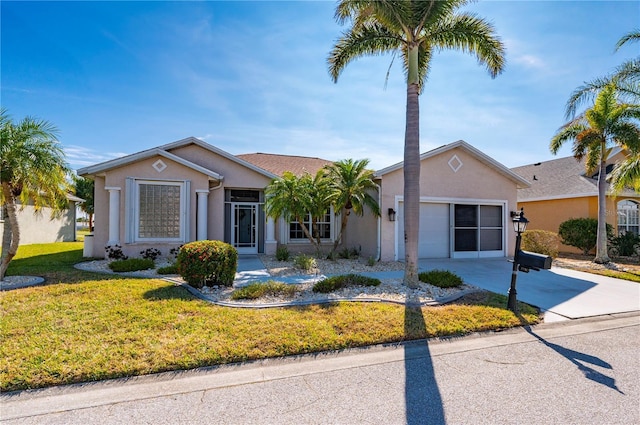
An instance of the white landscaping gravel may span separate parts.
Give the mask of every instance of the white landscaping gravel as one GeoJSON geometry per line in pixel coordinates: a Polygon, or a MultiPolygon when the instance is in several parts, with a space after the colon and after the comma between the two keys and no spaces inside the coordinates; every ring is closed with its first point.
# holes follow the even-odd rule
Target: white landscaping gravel
{"type": "MultiPolygon", "coordinates": [[[[404,264],[399,262],[377,262],[371,266],[359,259],[320,260],[316,260],[317,268],[310,271],[305,271],[295,268],[292,261],[282,262],[270,256],[262,255],[259,257],[274,282],[281,278],[302,275],[310,276],[302,283],[294,283],[299,290],[293,297],[277,296],[269,296],[254,300],[231,300],[231,293],[239,287],[244,285],[203,287],[197,290],[207,300],[226,305],[249,306],[257,307],[264,306],[307,304],[345,300],[374,301],[386,301],[400,303],[408,302],[432,305],[453,300],[467,293],[478,291],[477,287],[466,284],[458,288],[441,288],[421,282],[417,289],[410,289],[404,285],[401,278],[382,278],[380,286],[357,286],[340,289],[329,294],[312,292],[312,287],[318,281],[329,275],[356,273],[397,272],[404,270],[404,264]]],[[[133,272],[115,273],[108,267],[109,260],[95,260],[76,264],[76,268],[86,271],[115,274],[125,276],[167,279],[177,284],[187,285],[178,275],[160,275],[153,269],[133,272]]],[[[156,264],[158,268],[172,264],[166,261],[156,264]]]]}

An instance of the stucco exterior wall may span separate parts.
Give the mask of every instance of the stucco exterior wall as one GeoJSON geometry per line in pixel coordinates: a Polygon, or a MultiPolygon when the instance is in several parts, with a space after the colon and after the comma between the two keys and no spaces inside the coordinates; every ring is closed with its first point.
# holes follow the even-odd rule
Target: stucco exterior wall
{"type": "MultiPolygon", "coordinates": [[[[529,220],[528,229],[536,229],[545,230],[558,233],[560,224],[565,221],[574,218],[598,218],[598,201],[597,196],[582,197],[537,201],[521,202],[518,203],[518,209],[524,208],[525,215],[529,220]]],[[[617,203],[626,199],[631,199],[638,202],[640,198],[624,197],[617,198],[611,197],[607,197],[606,208],[606,222],[612,226],[617,234],[617,203]]],[[[581,250],[561,243],[560,248],[561,252],[581,253],[581,250]]]]}
{"type": "MultiPolygon", "coordinates": [[[[37,213],[32,205],[26,205],[21,211],[19,205],[17,214],[20,232],[20,245],[59,242],[68,242],[76,240],[76,224],[75,203],[70,201],[68,209],[63,212],[62,216],[51,219],[51,208],[43,208],[37,213]]],[[[4,226],[0,221],[0,239],[3,237],[4,226]]]]}
{"type": "MultiPolygon", "coordinates": [[[[358,216],[353,213],[350,215],[342,242],[342,247],[350,249],[355,248],[359,250],[361,258],[366,259],[370,257],[377,259],[378,252],[377,251],[378,247],[377,232],[378,220],[367,207],[363,216],[358,216]]],[[[386,218],[383,215],[382,219],[386,218]]]]}

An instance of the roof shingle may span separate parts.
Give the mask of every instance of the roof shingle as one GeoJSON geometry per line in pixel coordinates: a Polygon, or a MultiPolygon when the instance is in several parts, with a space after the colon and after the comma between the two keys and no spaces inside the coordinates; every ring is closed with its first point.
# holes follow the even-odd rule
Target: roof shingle
{"type": "Polygon", "coordinates": [[[276,175],[281,176],[287,171],[291,172],[298,176],[302,175],[306,172],[312,175],[316,174],[318,170],[322,169],[325,166],[334,163],[328,160],[312,157],[295,156],[261,153],[252,153],[246,154],[235,155],[239,158],[276,175]]]}

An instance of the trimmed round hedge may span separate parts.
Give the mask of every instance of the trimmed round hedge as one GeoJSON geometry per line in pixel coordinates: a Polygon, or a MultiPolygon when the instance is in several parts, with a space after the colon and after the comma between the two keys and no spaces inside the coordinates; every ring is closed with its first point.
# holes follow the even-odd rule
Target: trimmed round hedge
{"type": "Polygon", "coordinates": [[[190,285],[196,288],[201,288],[204,286],[212,286],[216,284],[221,284],[227,286],[231,286],[233,282],[237,268],[238,253],[234,247],[221,241],[213,240],[202,240],[188,243],[182,246],[177,257],[177,269],[182,278],[190,285]]]}

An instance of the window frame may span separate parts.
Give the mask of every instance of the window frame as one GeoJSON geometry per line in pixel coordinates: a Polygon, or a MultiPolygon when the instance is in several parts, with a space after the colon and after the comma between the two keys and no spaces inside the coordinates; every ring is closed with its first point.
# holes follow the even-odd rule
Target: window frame
{"type": "Polygon", "coordinates": [[[631,199],[626,199],[621,201],[617,202],[616,206],[617,216],[617,223],[616,221],[618,236],[630,231],[640,236],[640,203],[631,199]],[[625,222],[621,224],[621,217],[626,217],[625,222]],[[629,216],[631,215],[634,222],[630,224],[629,216]]]}
{"type": "MultiPolygon", "coordinates": [[[[318,221],[317,224],[320,225],[329,225],[329,238],[320,238],[321,243],[325,243],[334,242],[335,238],[334,236],[335,228],[336,217],[333,211],[333,207],[330,207],[328,211],[325,214],[325,219],[328,215],[330,221],[318,221]]],[[[299,226],[298,220],[291,220],[287,226],[287,239],[289,243],[308,243],[309,240],[304,233],[300,227],[299,231],[303,233],[301,238],[295,238],[291,237],[292,231],[292,226],[295,225],[299,226]]],[[[311,226],[311,214],[307,212],[307,217],[304,221],[305,225],[311,226]]],[[[309,228],[309,230],[311,233],[313,229],[309,228]]]]}

